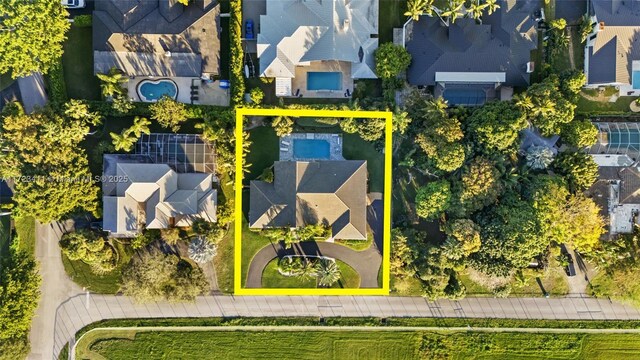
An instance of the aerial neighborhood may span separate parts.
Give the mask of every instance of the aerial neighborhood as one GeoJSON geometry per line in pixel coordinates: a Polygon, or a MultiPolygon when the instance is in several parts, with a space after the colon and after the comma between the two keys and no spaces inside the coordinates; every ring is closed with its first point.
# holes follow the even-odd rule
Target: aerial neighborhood
{"type": "Polygon", "coordinates": [[[637,329],[640,313],[640,0],[36,0],[0,2],[0,359],[261,359],[270,358],[353,359],[541,358],[636,358],[640,351],[637,329]]]}

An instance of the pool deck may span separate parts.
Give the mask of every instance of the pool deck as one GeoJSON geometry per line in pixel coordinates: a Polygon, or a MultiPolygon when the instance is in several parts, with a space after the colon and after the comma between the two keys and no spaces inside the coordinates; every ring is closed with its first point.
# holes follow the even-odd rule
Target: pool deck
{"type": "Polygon", "coordinates": [[[280,150],[279,155],[279,161],[298,161],[321,160],[326,160],[328,159],[312,159],[296,158],[293,153],[293,140],[296,139],[323,140],[327,141],[330,145],[330,157],[328,160],[345,160],[342,154],[342,135],[338,134],[324,133],[292,133],[294,134],[287,135],[280,138],[279,143],[280,150]]]}
{"type": "MultiPolygon", "coordinates": [[[[174,81],[178,87],[178,92],[177,101],[182,103],[191,104],[191,86],[197,83],[199,100],[193,102],[194,104],[211,105],[228,106],[230,98],[229,91],[219,87],[219,81],[208,83],[203,82],[199,78],[181,77],[168,77],[168,79],[174,81]]],[[[151,77],[138,77],[130,78],[125,85],[128,91],[128,95],[133,101],[140,102],[142,101],[137,92],[137,85],[144,80],[156,81],[167,78],[161,77],[150,78],[151,77]]]]}
{"type": "Polygon", "coordinates": [[[352,94],[354,89],[354,82],[351,76],[351,63],[342,61],[314,61],[316,62],[311,62],[309,66],[297,66],[295,69],[295,78],[292,79],[292,91],[294,95],[300,89],[300,93],[303,97],[312,98],[351,98],[346,96],[345,97],[347,88],[352,94]],[[307,90],[307,72],[342,72],[342,83],[341,90],[307,90]]]}

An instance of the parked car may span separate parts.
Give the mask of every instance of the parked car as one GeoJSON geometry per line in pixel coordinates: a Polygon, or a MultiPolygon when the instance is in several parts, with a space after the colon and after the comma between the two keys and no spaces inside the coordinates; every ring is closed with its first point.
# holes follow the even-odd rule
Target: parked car
{"type": "Polygon", "coordinates": [[[248,39],[254,39],[254,25],[253,20],[249,19],[245,21],[245,38],[248,39]]]}
{"type": "Polygon", "coordinates": [[[85,0],[61,0],[62,5],[67,8],[70,9],[76,9],[85,8],[86,4],[85,0]]]}
{"type": "Polygon", "coordinates": [[[574,264],[572,256],[568,253],[564,254],[564,255],[566,258],[566,262],[565,271],[568,277],[572,277],[576,275],[575,267],[574,264]]]}

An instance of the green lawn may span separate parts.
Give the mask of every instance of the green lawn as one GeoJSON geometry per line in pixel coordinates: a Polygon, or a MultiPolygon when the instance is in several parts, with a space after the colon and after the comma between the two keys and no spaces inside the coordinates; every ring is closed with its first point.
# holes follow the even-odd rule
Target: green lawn
{"type": "Polygon", "coordinates": [[[407,20],[407,17],[403,15],[407,8],[406,5],[406,0],[380,0],[379,5],[379,43],[392,42],[393,40],[393,28],[401,28],[407,20]]]}
{"type": "Polygon", "coordinates": [[[101,275],[96,274],[92,272],[90,266],[81,261],[75,261],[69,260],[63,253],[62,260],[67,275],[76,283],[81,286],[86,288],[92,292],[102,294],[115,294],[119,291],[121,282],[122,270],[129,262],[133,254],[133,250],[129,247],[114,241],[114,245],[119,255],[119,260],[116,268],[111,272],[101,275]]]}
{"type": "MultiPolygon", "coordinates": [[[[230,223],[228,232],[218,244],[217,254],[214,260],[214,264],[219,290],[225,293],[233,293],[234,259],[234,233],[235,235],[234,222],[230,223]]],[[[233,185],[230,181],[228,174],[224,174],[220,179],[222,197],[227,201],[234,198],[234,194],[233,185]]]]}
{"type": "Polygon", "coordinates": [[[362,139],[356,134],[345,134],[343,136],[343,157],[350,160],[367,160],[367,166],[369,181],[369,192],[383,192],[384,186],[384,180],[385,176],[384,171],[384,155],[375,149],[373,144],[362,139]]]}
{"type": "Polygon", "coordinates": [[[577,104],[576,113],[585,115],[594,114],[592,115],[601,114],[608,114],[606,113],[614,114],[629,113],[630,109],[629,107],[630,103],[636,99],[635,97],[627,97],[627,96],[618,98],[615,102],[601,101],[593,101],[580,96],[577,104]]]}
{"type": "Polygon", "coordinates": [[[69,98],[96,100],[100,100],[101,96],[99,81],[93,73],[92,27],[80,27],[72,26],[67,34],[68,38],[64,44],[63,65],[66,87],[69,98]]]}
{"type": "Polygon", "coordinates": [[[14,218],[14,225],[16,234],[19,240],[19,244],[18,245],[20,249],[28,253],[33,254],[35,253],[35,244],[36,240],[35,235],[35,219],[32,217],[23,217],[19,218],[14,218]]]}
{"type": "MultiPolygon", "coordinates": [[[[242,286],[244,286],[249,266],[253,258],[258,251],[264,247],[272,244],[272,240],[262,235],[258,232],[249,229],[247,219],[243,217],[242,236],[242,252],[241,256],[242,278],[242,286]]],[[[248,199],[248,191],[242,197],[248,199]]],[[[242,208],[246,210],[246,207],[242,208]]]]}
{"type": "Polygon", "coordinates": [[[77,344],[76,355],[78,359],[98,359],[107,358],[112,360],[129,359],[134,355],[139,359],[209,359],[214,352],[217,359],[392,359],[396,360],[415,359],[587,359],[637,358],[640,349],[640,336],[635,334],[529,333],[500,333],[435,331],[386,331],[379,329],[369,331],[337,329],[302,331],[169,331],[113,330],[98,330],[88,334],[77,344]]]}
{"type": "MultiPolygon", "coordinates": [[[[294,276],[283,276],[278,271],[278,259],[274,259],[266,266],[263,272],[262,283],[262,288],[316,288],[316,279],[314,278],[294,276]]],[[[331,288],[359,288],[360,282],[360,276],[353,268],[340,260],[336,260],[336,261],[341,273],[341,279],[331,288]]]]}
{"type": "Polygon", "coordinates": [[[631,279],[637,279],[640,274],[640,268],[632,266],[621,269],[616,269],[611,272],[602,271],[591,280],[591,290],[593,294],[598,297],[609,297],[636,306],[640,306],[640,282],[631,279]]]}
{"type": "Polygon", "coordinates": [[[245,175],[244,180],[247,182],[255,179],[262,174],[263,170],[273,165],[279,158],[278,138],[271,126],[261,126],[250,131],[250,135],[249,139],[252,141],[247,158],[247,162],[251,165],[249,169],[249,173],[245,175]]]}

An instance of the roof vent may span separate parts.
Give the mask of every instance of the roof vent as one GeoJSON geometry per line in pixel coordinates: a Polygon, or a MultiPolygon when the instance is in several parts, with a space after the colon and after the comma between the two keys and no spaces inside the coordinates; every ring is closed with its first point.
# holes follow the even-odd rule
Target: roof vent
{"type": "Polygon", "coordinates": [[[170,57],[172,56],[171,51],[166,51],[164,55],[166,56],[164,57],[170,57]]]}
{"type": "Polygon", "coordinates": [[[345,19],[344,21],[343,19],[342,29],[343,31],[347,31],[349,29],[350,25],[350,21],[349,19],[345,19]]]}
{"type": "Polygon", "coordinates": [[[600,30],[604,30],[605,26],[605,22],[603,21],[602,20],[599,24],[599,28],[600,30]]]}

